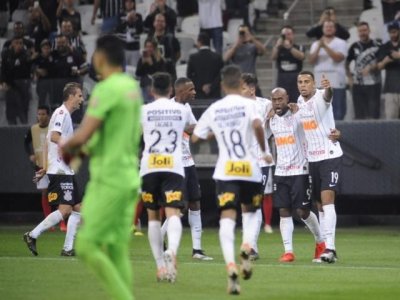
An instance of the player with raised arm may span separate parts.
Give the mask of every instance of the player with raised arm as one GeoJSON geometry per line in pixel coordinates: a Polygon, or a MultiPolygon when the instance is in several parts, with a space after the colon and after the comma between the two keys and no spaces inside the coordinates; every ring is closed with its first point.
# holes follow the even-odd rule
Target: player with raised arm
{"type": "Polygon", "coordinates": [[[266,151],[262,118],[258,113],[255,103],[241,96],[242,92],[241,70],[236,66],[226,66],[222,71],[222,88],[227,96],[211,105],[203,114],[195,128],[192,138],[192,142],[197,142],[201,139],[206,140],[213,134],[218,142],[219,154],[213,177],[216,181],[216,186],[218,199],[217,204],[220,210],[220,222],[219,237],[228,275],[228,294],[240,294],[239,271],[235,261],[234,240],[234,233],[236,222],[236,204],[241,203],[243,226],[243,238],[240,250],[241,264],[240,269],[242,276],[245,280],[250,278],[252,274],[252,268],[249,257],[259,221],[256,211],[262,201],[261,182],[262,176],[258,161],[258,155],[253,146],[256,139],[260,145],[261,155],[267,162],[271,162],[272,158],[266,151]]]}
{"type": "Polygon", "coordinates": [[[300,94],[298,99],[299,111],[299,116],[304,130],[307,143],[307,159],[309,162],[310,175],[312,180],[312,192],[313,198],[322,204],[322,212],[319,213],[321,229],[326,242],[326,248],[321,257],[322,262],[334,263],[337,259],[335,244],[335,234],[337,218],[335,208],[335,197],[340,190],[342,151],[340,144],[337,140],[332,140],[330,137],[335,128],[335,123],[333,115],[332,100],[333,91],[327,78],[323,74],[321,82],[322,89],[317,89],[313,73],[308,71],[303,71],[299,73],[297,81],[300,94]]]}
{"type": "Polygon", "coordinates": [[[49,179],[48,192],[48,198],[50,205],[55,206],[59,208],[50,214],[37,226],[31,231],[24,234],[23,239],[33,255],[37,256],[36,240],[41,234],[69,217],[64,246],[61,252],[61,256],[75,256],[75,251],[73,247],[76,231],[81,219],[80,211],[81,201],[77,193],[77,188],[75,180],[74,172],[66,163],[60,155],[59,146],[62,141],[72,136],[73,132],[73,125],[71,115],[74,111],[79,109],[83,101],[83,97],[81,85],[77,83],[69,83],[64,87],[63,94],[63,104],[55,110],[50,120],[46,141],[47,146],[43,169],[39,170],[36,174],[35,180],[39,182],[46,173],[49,179]]]}
{"type": "Polygon", "coordinates": [[[292,113],[288,105],[289,101],[287,91],[280,87],[273,89],[271,95],[273,110],[272,117],[269,119],[268,128],[274,136],[277,152],[277,159],[274,180],[274,205],[279,208],[280,220],[280,229],[285,252],[280,259],[281,262],[291,262],[295,260],[295,256],[293,250],[293,233],[294,227],[292,214],[296,212],[309,229],[314,236],[316,244],[315,249],[314,260],[318,260],[325,249],[325,243],[320,231],[320,226],[316,215],[311,211],[311,207],[309,173],[309,168],[306,156],[306,149],[307,145],[299,115],[292,113]]]}
{"type": "MultiPolygon", "coordinates": [[[[255,139],[253,146],[259,158],[259,162],[262,173],[262,189],[263,197],[262,204],[264,212],[264,220],[269,220],[265,222],[265,227],[267,233],[272,231],[271,225],[272,205],[272,196],[267,191],[267,182],[272,179],[270,177],[269,179],[270,169],[274,164],[274,162],[268,163],[265,161],[261,155],[261,150],[259,145],[255,139]]],[[[242,96],[254,100],[259,114],[262,118],[264,130],[268,114],[272,107],[271,101],[269,99],[258,97],[256,96],[257,80],[256,75],[249,73],[242,73],[242,96]]],[[[261,207],[257,209],[257,214],[259,221],[258,230],[253,243],[250,258],[252,260],[256,260],[259,258],[258,247],[258,239],[261,228],[263,218],[262,217],[261,207]]],[[[270,152],[269,148],[267,135],[265,135],[265,145],[268,153],[270,152]]]]}
{"type": "Polygon", "coordinates": [[[152,91],[155,101],[144,106],[142,110],[142,119],[143,137],[145,145],[142,156],[140,168],[140,174],[142,178],[142,199],[148,214],[148,238],[157,267],[157,279],[160,281],[165,279],[170,282],[175,282],[177,276],[176,257],[182,234],[182,226],[180,216],[181,209],[184,208],[183,194],[184,190],[184,169],[182,157],[182,142],[184,130],[189,130],[190,114],[186,106],[168,99],[172,92],[171,76],[166,73],[156,73],[152,79],[152,91]],[[164,206],[167,220],[167,227],[168,245],[167,250],[163,253],[160,210],[164,206]]]}
{"type": "Polygon", "coordinates": [[[139,84],[128,75],[123,73],[123,69],[125,56],[122,42],[116,36],[104,35],[97,40],[93,60],[95,69],[102,79],[95,87],[90,98],[89,105],[81,125],[74,135],[61,147],[64,157],[70,157],[80,153],[82,146],[87,145],[90,162],[89,166],[90,174],[90,180],[86,188],[82,213],[84,222],[77,238],[77,254],[97,275],[112,299],[133,300],[132,289],[132,271],[129,256],[130,228],[133,215],[134,205],[140,185],[140,178],[138,172],[138,154],[141,130],[140,125],[140,117],[142,101],[139,84]]]}

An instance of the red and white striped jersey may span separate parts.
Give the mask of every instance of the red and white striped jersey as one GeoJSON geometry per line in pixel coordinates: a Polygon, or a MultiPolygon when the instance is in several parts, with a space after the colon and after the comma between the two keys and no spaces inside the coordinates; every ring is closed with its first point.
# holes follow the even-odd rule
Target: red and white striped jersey
{"type": "Polygon", "coordinates": [[[330,140],[329,137],[331,129],[335,129],[335,123],[333,113],[332,103],[324,101],[324,90],[316,90],[316,91],[313,97],[307,101],[300,95],[298,99],[299,111],[298,113],[303,127],[307,143],[307,158],[309,162],[313,162],[340,157],[343,153],[339,142],[330,140]]]}
{"type": "Polygon", "coordinates": [[[308,174],[308,162],[306,156],[306,141],[299,114],[293,114],[289,109],[284,116],[273,115],[269,122],[269,128],[274,136],[277,152],[277,159],[275,173],[276,176],[288,176],[308,174]]]}

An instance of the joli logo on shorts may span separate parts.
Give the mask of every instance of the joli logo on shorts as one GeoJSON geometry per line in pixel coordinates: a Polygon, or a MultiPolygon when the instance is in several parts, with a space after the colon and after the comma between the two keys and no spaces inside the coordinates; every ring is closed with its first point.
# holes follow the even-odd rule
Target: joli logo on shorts
{"type": "Polygon", "coordinates": [[[235,195],[236,194],[227,192],[220,195],[218,195],[219,205],[221,207],[225,206],[228,202],[233,202],[235,198],[235,195]]]}
{"type": "Polygon", "coordinates": [[[150,154],[149,157],[148,163],[148,167],[151,169],[160,168],[165,168],[172,169],[174,165],[173,158],[173,156],[171,155],[154,154],[150,154]]]}
{"type": "Polygon", "coordinates": [[[173,192],[171,191],[167,192],[165,192],[166,198],[166,202],[169,203],[176,201],[180,201],[182,198],[182,192],[178,191],[173,192]]]}
{"type": "Polygon", "coordinates": [[[249,161],[227,161],[225,167],[225,175],[230,176],[234,176],[251,177],[252,175],[252,169],[251,165],[249,161]]]}

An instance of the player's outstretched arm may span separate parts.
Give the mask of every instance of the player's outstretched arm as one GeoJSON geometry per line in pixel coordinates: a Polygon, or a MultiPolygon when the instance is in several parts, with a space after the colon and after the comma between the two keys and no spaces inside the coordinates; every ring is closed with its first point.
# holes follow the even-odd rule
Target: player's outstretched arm
{"type": "Polygon", "coordinates": [[[332,86],[331,88],[330,82],[325,76],[325,74],[322,75],[321,84],[321,86],[324,90],[325,88],[324,99],[325,101],[329,103],[332,101],[333,91],[332,86]]]}

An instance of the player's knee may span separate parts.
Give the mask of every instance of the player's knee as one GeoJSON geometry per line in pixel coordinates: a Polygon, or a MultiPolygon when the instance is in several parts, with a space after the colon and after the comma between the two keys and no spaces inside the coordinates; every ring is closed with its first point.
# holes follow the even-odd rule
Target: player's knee
{"type": "Polygon", "coordinates": [[[191,211],[199,211],[200,209],[200,201],[192,201],[194,202],[189,202],[188,206],[191,211]]]}
{"type": "Polygon", "coordinates": [[[287,217],[291,217],[291,213],[292,214],[290,209],[288,208],[280,208],[279,211],[280,217],[287,218],[287,217]]]}
{"type": "Polygon", "coordinates": [[[299,217],[304,220],[308,218],[310,214],[310,211],[306,209],[304,209],[298,208],[296,211],[299,217]]]}

